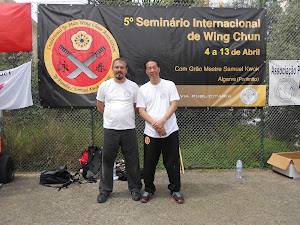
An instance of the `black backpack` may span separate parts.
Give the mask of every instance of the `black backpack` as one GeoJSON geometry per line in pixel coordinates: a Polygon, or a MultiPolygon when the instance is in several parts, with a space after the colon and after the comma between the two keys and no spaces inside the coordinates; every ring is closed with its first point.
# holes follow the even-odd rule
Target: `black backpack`
{"type": "Polygon", "coordinates": [[[95,146],[88,146],[86,150],[81,153],[81,160],[80,158],[81,166],[81,172],[84,178],[89,181],[96,182],[100,177],[101,170],[102,154],[102,148],[95,146]]]}
{"type": "Polygon", "coordinates": [[[71,184],[75,182],[77,182],[81,183],[79,180],[79,175],[77,172],[75,175],[71,175],[67,170],[67,166],[63,166],[56,168],[42,171],[40,177],[40,184],[49,187],[58,188],[59,192],[62,188],[66,188],[71,184]],[[59,185],[55,185],[55,186],[52,184],[61,184],[59,185]],[[77,179],[76,177],[77,175],[77,179]]]}
{"type": "MultiPolygon", "coordinates": [[[[12,158],[8,155],[0,152],[0,183],[8,183],[14,180],[14,162],[12,158]]],[[[1,149],[1,145],[0,147],[1,149]]]]}

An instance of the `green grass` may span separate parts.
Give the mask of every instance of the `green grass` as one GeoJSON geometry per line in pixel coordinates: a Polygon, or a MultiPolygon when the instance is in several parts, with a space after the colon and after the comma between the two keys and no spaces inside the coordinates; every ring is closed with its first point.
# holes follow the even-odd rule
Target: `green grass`
{"type": "MultiPolygon", "coordinates": [[[[72,111],[68,110],[60,112],[50,110],[29,112],[25,113],[20,110],[20,114],[6,114],[2,129],[2,149],[12,156],[18,171],[39,171],[44,169],[67,165],[70,170],[79,168],[79,159],[83,150],[91,144],[91,133],[90,110],[72,111]]],[[[273,152],[294,151],[298,150],[290,140],[279,141],[267,138],[263,138],[263,153],[261,147],[260,126],[246,126],[239,123],[227,123],[225,122],[214,127],[188,127],[180,129],[180,144],[182,156],[185,168],[212,168],[216,169],[229,168],[234,168],[238,157],[242,158],[244,169],[260,168],[261,164],[268,167],[267,161],[273,152]]],[[[94,130],[94,145],[102,146],[103,138],[102,118],[95,117],[93,126],[94,130]]],[[[143,137],[141,129],[138,134],[141,169],[143,167],[143,137]]],[[[163,162],[161,157],[156,169],[164,169],[163,162]]],[[[117,157],[122,158],[120,152],[117,157]]]]}

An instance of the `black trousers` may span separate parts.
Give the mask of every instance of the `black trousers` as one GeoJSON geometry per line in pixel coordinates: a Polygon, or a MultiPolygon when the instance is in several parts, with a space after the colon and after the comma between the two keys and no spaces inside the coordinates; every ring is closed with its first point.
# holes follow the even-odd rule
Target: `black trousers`
{"type": "Polygon", "coordinates": [[[163,156],[163,163],[167,171],[168,176],[170,184],[168,185],[168,189],[172,191],[176,192],[180,191],[181,184],[180,179],[180,174],[179,151],[179,139],[178,130],[169,136],[165,138],[154,138],[144,135],[144,175],[145,191],[152,193],[154,193],[156,189],[154,183],[154,178],[156,168],[161,152],[163,156]]]}
{"type": "Polygon", "coordinates": [[[100,178],[99,189],[100,192],[103,192],[108,194],[112,192],[113,188],[113,166],[116,159],[117,153],[120,145],[121,147],[121,151],[125,158],[125,168],[127,173],[128,183],[128,189],[132,192],[140,191],[141,187],[142,187],[140,170],[138,146],[136,134],[136,129],[124,130],[118,130],[104,129],[104,141],[102,155],[102,169],[100,178]]]}

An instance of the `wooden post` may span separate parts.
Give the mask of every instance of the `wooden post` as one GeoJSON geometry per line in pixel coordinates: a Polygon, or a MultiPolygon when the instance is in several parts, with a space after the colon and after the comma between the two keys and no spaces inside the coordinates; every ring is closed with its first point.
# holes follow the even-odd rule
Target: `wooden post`
{"type": "Polygon", "coordinates": [[[184,167],[182,157],[180,146],[179,145],[179,150],[180,160],[181,166],[181,170],[184,175],[185,171],[184,173],[184,167]]]}

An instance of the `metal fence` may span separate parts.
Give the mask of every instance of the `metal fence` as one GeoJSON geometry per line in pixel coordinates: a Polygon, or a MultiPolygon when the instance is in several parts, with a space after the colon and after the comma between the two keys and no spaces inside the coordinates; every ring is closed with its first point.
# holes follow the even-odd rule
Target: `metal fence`
{"type": "MultiPolygon", "coordinates": [[[[300,115],[299,106],[275,107],[266,107],[257,109],[225,108],[179,108],[176,113],[180,130],[180,146],[184,168],[191,168],[199,167],[208,168],[233,168],[238,157],[241,157],[246,168],[261,168],[267,166],[267,160],[273,152],[300,151],[300,115]]],[[[79,168],[79,160],[81,153],[87,146],[93,144],[102,147],[103,139],[102,117],[96,109],[46,109],[41,107],[39,100],[36,56],[37,48],[36,44],[37,38],[33,33],[34,47],[34,52],[0,53],[0,71],[16,67],[33,59],[32,74],[32,90],[34,106],[18,110],[2,111],[1,124],[2,150],[13,157],[17,171],[39,171],[46,168],[51,168],[63,165],[67,165],[69,169],[74,170],[79,168]]],[[[299,59],[299,50],[300,36],[299,22],[300,1],[293,1],[289,3],[269,1],[263,5],[267,8],[268,35],[267,50],[267,66],[269,60],[292,59],[299,59]]],[[[139,145],[141,167],[143,167],[143,136],[144,122],[142,118],[137,115],[136,122],[139,145]]],[[[207,0],[200,0],[189,3],[182,3],[166,1],[156,2],[156,5],[198,6],[202,7],[211,6],[207,0]]],[[[225,4],[231,7],[260,7],[260,1],[240,1],[232,0],[225,4]]],[[[110,1],[105,4],[134,4],[126,2],[116,2],[110,1]]],[[[32,14],[37,13],[37,5],[33,4],[32,14]]],[[[162,159],[157,168],[163,169],[162,159]]],[[[149,4],[149,2],[137,3],[136,4],[149,4]]],[[[53,0],[53,4],[62,3],[53,0]]],[[[117,157],[122,158],[120,152],[117,157]]],[[[72,1],[74,5],[77,1],[72,1]]]]}

